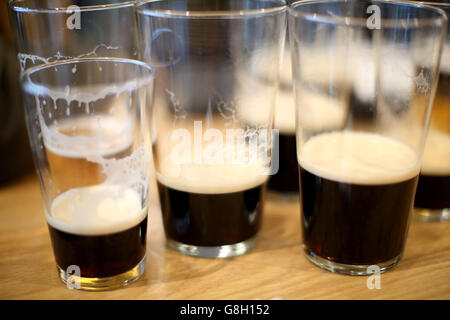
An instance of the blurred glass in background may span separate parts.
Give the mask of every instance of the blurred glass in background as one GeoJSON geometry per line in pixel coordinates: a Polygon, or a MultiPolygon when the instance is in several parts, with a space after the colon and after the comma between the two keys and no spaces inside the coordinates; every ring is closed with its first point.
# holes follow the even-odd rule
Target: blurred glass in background
{"type": "Polygon", "coordinates": [[[0,186],[31,171],[33,163],[26,130],[22,100],[19,84],[19,69],[16,52],[13,44],[7,12],[7,2],[5,1],[0,6],[0,108],[0,186]]]}

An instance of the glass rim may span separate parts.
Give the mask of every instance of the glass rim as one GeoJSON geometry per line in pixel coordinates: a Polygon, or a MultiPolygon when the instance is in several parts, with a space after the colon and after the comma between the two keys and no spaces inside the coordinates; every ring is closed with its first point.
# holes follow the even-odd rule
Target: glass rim
{"type": "MultiPolygon", "coordinates": [[[[67,7],[45,8],[31,8],[19,5],[29,1],[34,1],[32,0],[9,0],[8,5],[9,10],[16,12],[35,13],[66,13],[70,6],[76,4],[72,4],[67,7]]],[[[123,8],[129,7],[133,7],[137,0],[132,0],[130,1],[118,2],[114,3],[100,4],[81,6],[78,7],[81,12],[94,11],[123,8]]]]}
{"type": "MultiPolygon", "coordinates": [[[[153,16],[171,18],[242,18],[262,16],[285,12],[288,6],[285,0],[271,0],[271,2],[276,3],[276,6],[269,8],[254,9],[232,10],[222,10],[218,11],[206,10],[182,10],[160,9],[148,9],[141,7],[146,4],[165,1],[163,0],[149,0],[141,1],[137,0],[135,5],[136,11],[140,14],[148,16],[153,16]]],[[[258,2],[269,2],[262,0],[258,0],[258,2]]]]}
{"type": "Polygon", "coordinates": [[[20,84],[25,92],[33,95],[44,94],[58,88],[65,88],[68,86],[64,85],[48,86],[41,83],[33,82],[30,77],[33,74],[37,72],[56,67],[70,64],[81,63],[108,62],[115,63],[120,63],[137,66],[141,67],[149,72],[148,76],[139,77],[133,78],[140,83],[143,81],[140,87],[154,81],[156,74],[154,69],[149,64],[142,61],[125,58],[95,57],[96,58],[88,57],[86,58],[78,58],[59,60],[48,63],[40,64],[29,68],[23,71],[20,76],[20,84]]]}
{"type": "MultiPolygon", "coordinates": [[[[383,18],[380,29],[384,29],[401,25],[401,28],[421,27],[435,25],[446,25],[447,20],[447,16],[444,10],[435,6],[425,4],[421,2],[401,1],[370,0],[371,5],[378,3],[391,6],[402,6],[414,8],[422,8],[427,10],[427,11],[436,13],[439,16],[426,18],[415,19],[397,18],[383,18]]],[[[297,0],[288,7],[288,15],[295,18],[300,18],[321,24],[342,25],[349,27],[367,27],[367,17],[350,17],[320,14],[307,12],[301,12],[295,8],[311,5],[330,3],[346,3],[348,0],[297,0]]]]}

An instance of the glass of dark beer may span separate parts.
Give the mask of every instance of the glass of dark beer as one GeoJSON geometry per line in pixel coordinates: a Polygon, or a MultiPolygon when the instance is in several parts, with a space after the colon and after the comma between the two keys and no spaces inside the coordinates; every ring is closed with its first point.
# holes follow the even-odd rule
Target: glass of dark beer
{"type": "Polygon", "coordinates": [[[45,211],[59,276],[71,288],[90,290],[101,290],[119,287],[132,282],[140,277],[144,271],[145,265],[150,154],[149,127],[146,110],[151,97],[154,75],[152,70],[147,64],[134,60],[118,58],[79,58],[43,64],[27,69],[21,76],[24,95],[30,140],[41,185],[45,211]]]}
{"type": "Polygon", "coordinates": [[[152,72],[146,64],[139,63],[138,36],[133,1],[99,0],[10,0],[9,5],[10,21],[16,44],[25,93],[26,107],[31,144],[41,183],[46,215],[59,274],[68,287],[90,290],[109,289],[127,284],[138,278],[144,272],[147,219],[147,193],[148,179],[147,164],[150,160],[150,148],[145,144],[148,138],[145,108],[150,108],[152,72]]]}
{"type": "MultiPolygon", "coordinates": [[[[423,221],[445,221],[450,219],[450,26],[447,26],[447,33],[441,59],[439,79],[435,98],[430,127],[427,139],[421,171],[419,178],[415,200],[415,216],[423,221]]],[[[445,11],[448,17],[450,14],[450,0],[425,2],[426,4],[434,6],[445,11]]]]}
{"type": "Polygon", "coordinates": [[[296,154],[295,117],[295,106],[292,87],[292,72],[290,52],[288,32],[287,32],[284,52],[280,74],[279,89],[277,94],[274,115],[274,128],[279,131],[278,146],[275,147],[279,150],[278,154],[273,154],[273,160],[278,162],[278,172],[269,178],[267,187],[269,192],[275,196],[274,199],[298,201],[299,181],[296,154]]]}
{"type": "Polygon", "coordinates": [[[293,77],[297,116],[297,141],[303,247],[305,255],[313,264],[332,272],[354,275],[370,274],[375,270],[383,272],[395,266],[402,257],[408,230],[429,120],[438,74],[439,62],[447,19],[443,11],[432,7],[404,2],[372,1],[336,1],[298,1],[289,8],[289,24],[293,65],[293,77]]]}
{"type": "Polygon", "coordinates": [[[277,171],[271,166],[273,106],[277,89],[280,60],[284,44],[286,21],[285,13],[286,7],[284,1],[196,1],[170,0],[139,3],[136,5],[143,58],[156,70],[155,93],[155,106],[153,110],[153,151],[163,219],[168,246],[186,255],[213,258],[224,258],[243,254],[253,247],[261,224],[266,183],[269,175],[277,171]]]}

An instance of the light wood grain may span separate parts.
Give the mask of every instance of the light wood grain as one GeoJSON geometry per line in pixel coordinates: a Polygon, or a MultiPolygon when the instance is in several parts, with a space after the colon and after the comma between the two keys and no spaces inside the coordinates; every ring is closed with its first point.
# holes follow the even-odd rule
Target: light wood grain
{"type": "Polygon", "coordinates": [[[366,285],[367,277],[354,277],[333,274],[319,269],[307,261],[301,253],[299,208],[297,203],[283,203],[272,200],[266,202],[264,221],[257,247],[246,255],[230,259],[203,259],[184,256],[165,247],[160,214],[153,185],[152,199],[155,204],[150,210],[148,247],[147,252],[147,268],[142,278],[127,287],[112,291],[100,292],[87,292],[68,290],[58,278],[42,206],[38,182],[34,176],[28,176],[9,186],[0,187],[0,299],[271,299],[275,298],[286,299],[450,299],[450,223],[432,223],[412,222],[404,257],[396,268],[381,275],[381,289],[369,290],[366,285]]]}

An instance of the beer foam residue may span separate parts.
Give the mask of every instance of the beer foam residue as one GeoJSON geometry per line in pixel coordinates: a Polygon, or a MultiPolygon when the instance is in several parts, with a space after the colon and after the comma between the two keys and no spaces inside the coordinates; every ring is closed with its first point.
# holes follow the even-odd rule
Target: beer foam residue
{"type": "Polygon", "coordinates": [[[220,194],[237,192],[247,190],[261,185],[267,181],[268,176],[263,174],[265,168],[259,163],[223,164],[216,164],[212,165],[204,164],[177,164],[171,161],[170,156],[159,162],[159,166],[157,166],[156,175],[157,180],[162,184],[170,188],[187,192],[209,194],[220,194]]]}
{"type": "Polygon", "coordinates": [[[82,117],[66,119],[51,127],[44,134],[44,143],[47,149],[53,153],[62,157],[87,159],[87,161],[98,164],[106,178],[102,183],[103,185],[112,184],[125,184],[135,189],[136,192],[146,194],[148,186],[147,169],[145,149],[143,143],[132,150],[134,144],[133,137],[133,124],[129,121],[123,121],[111,116],[102,116],[94,117],[82,116],[82,117]],[[69,135],[74,130],[85,134],[81,134],[74,136],[69,135]],[[121,153],[120,157],[116,156],[121,153]]]}
{"type": "Polygon", "coordinates": [[[117,159],[113,158],[109,159],[98,154],[96,155],[91,155],[86,158],[89,162],[97,163],[101,166],[102,172],[107,176],[103,184],[103,185],[124,183],[141,194],[146,195],[148,190],[148,178],[147,173],[148,167],[146,163],[148,159],[146,156],[144,146],[142,144],[131,153],[131,154],[125,157],[117,159]]]}
{"type": "Polygon", "coordinates": [[[77,102],[80,104],[89,104],[112,95],[118,97],[123,93],[128,93],[150,83],[152,79],[146,79],[142,77],[120,83],[111,83],[107,85],[68,86],[62,87],[56,87],[46,86],[34,83],[31,80],[25,84],[27,91],[36,95],[50,97],[55,102],[59,99],[65,100],[69,106],[73,102],[77,102]]]}
{"type": "Polygon", "coordinates": [[[104,44],[98,44],[94,49],[89,52],[80,55],[75,57],[62,55],[59,51],[51,57],[43,57],[38,55],[22,53],[18,53],[17,55],[21,71],[24,71],[27,67],[27,62],[30,61],[34,66],[38,62],[40,65],[41,63],[46,64],[55,61],[61,60],[65,60],[75,58],[82,58],[86,57],[97,56],[97,51],[101,48],[108,50],[117,50],[121,48],[116,46],[111,46],[104,44]]]}
{"type": "Polygon", "coordinates": [[[418,155],[410,146],[398,140],[377,134],[351,131],[340,131],[320,134],[311,138],[299,149],[298,158],[300,166],[307,171],[323,178],[335,181],[365,185],[378,185],[402,182],[411,179],[419,174],[420,166],[418,155]]]}
{"type": "Polygon", "coordinates": [[[41,125],[45,146],[52,152],[59,155],[71,158],[85,158],[100,155],[104,157],[118,153],[128,148],[132,145],[132,130],[133,124],[130,118],[123,121],[115,117],[102,115],[104,116],[81,116],[62,120],[50,126],[45,125],[41,125]]]}
{"type": "Polygon", "coordinates": [[[53,227],[61,231],[73,234],[82,235],[104,235],[123,231],[135,226],[142,222],[147,215],[147,209],[141,207],[141,202],[139,194],[131,188],[121,185],[98,185],[72,189],[62,194],[55,198],[51,205],[50,212],[46,213],[47,222],[53,227]]]}
{"type": "MultiPolygon", "coordinates": [[[[125,81],[100,85],[82,85],[51,87],[29,81],[27,91],[34,94],[38,112],[38,117],[45,146],[54,153],[62,156],[74,158],[83,158],[99,164],[106,176],[105,184],[125,184],[135,188],[137,192],[146,191],[148,186],[146,176],[147,166],[143,164],[145,156],[144,147],[134,146],[135,134],[137,124],[131,109],[133,101],[132,96],[134,91],[151,83],[152,77],[142,76],[125,81]],[[46,100],[52,100],[55,107],[59,108],[56,102],[60,99],[66,101],[66,117],[61,119],[55,119],[48,125],[45,120],[46,100]],[[116,109],[126,110],[125,114],[118,112],[114,115],[96,114],[94,102],[112,96],[115,104],[110,106],[110,111],[116,109]],[[70,107],[72,102],[78,102],[78,107],[82,108],[76,115],[71,113],[70,107]],[[123,155],[118,159],[107,158],[128,149],[131,154],[123,155]]],[[[70,77],[74,76],[71,72],[73,65],[84,63],[91,60],[80,62],[67,62],[70,77]]],[[[114,60],[104,60],[104,62],[113,65],[114,60]]],[[[135,142],[141,143],[141,139],[135,142]]]]}
{"type": "Polygon", "coordinates": [[[450,134],[441,131],[430,129],[427,138],[424,155],[422,167],[422,173],[426,175],[450,175],[450,134]]]}

